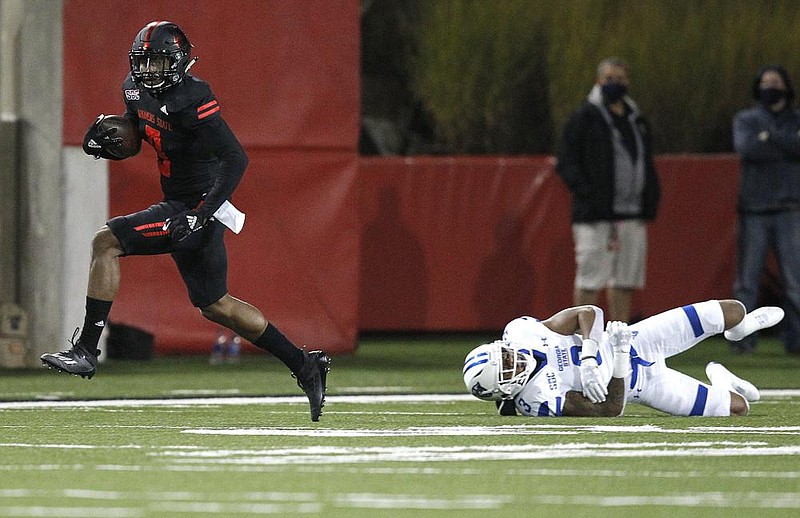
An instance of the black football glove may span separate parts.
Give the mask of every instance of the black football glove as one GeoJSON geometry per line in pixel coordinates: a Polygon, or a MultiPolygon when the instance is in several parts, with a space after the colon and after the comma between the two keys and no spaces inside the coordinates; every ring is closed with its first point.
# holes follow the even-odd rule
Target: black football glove
{"type": "Polygon", "coordinates": [[[189,210],[178,214],[166,220],[162,229],[169,233],[174,248],[179,249],[186,249],[195,248],[199,243],[200,231],[206,223],[207,219],[201,216],[194,210],[189,210]]]}
{"type": "Polygon", "coordinates": [[[90,128],[88,129],[83,142],[83,149],[85,153],[92,156],[96,159],[102,158],[111,159],[118,159],[106,151],[122,143],[123,138],[118,136],[114,136],[117,132],[117,128],[111,128],[103,129],[101,125],[106,116],[104,114],[100,114],[90,128]]]}
{"type": "Polygon", "coordinates": [[[501,401],[496,401],[496,405],[499,415],[504,416],[517,416],[516,406],[514,400],[503,400],[501,401]]]}

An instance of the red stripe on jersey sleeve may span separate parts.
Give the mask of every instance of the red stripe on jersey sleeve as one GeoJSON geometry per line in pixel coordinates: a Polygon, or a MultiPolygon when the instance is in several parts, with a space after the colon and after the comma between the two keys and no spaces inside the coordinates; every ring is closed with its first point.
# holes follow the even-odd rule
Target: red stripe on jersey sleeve
{"type": "Polygon", "coordinates": [[[198,114],[203,111],[217,105],[217,100],[215,99],[197,108],[197,110],[198,114]]]}
{"type": "Polygon", "coordinates": [[[201,120],[221,110],[220,109],[220,108],[221,107],[217,106],[212,109],[206,111],[201,114],[198,114],[198,120],[201,120]]]}
{"type": "Polygon", "coordinates": [[[220,107],[216,99],[213,99],[207,103],[197,108],[197,112],[198,120],[201,120],[219,111],[220,107]]]}

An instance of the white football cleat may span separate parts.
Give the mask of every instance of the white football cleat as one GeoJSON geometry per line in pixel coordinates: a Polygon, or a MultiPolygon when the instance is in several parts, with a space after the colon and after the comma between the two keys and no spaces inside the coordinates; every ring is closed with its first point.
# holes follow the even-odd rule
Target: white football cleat
{"type": "Polygon", "coordinates": [[[705,372],[712,385],[727,387],[731,391],[738,393],[749,402],[754,402],[760,400],[760,394],[757,388],[751,383],[736,376],[718,362],[709,362],[706,367],[705,372]]]}
{"type": "Polygon", "coordinates": [[[765,306],[756,309],[749,313],[747,313],[742,321],[728,330],[724,331],[724,335],[727,340],[734,341],[739,341],[756,331],[776,325],[784,318],[784,310],[778,307],[772,306],[765,306]]]}

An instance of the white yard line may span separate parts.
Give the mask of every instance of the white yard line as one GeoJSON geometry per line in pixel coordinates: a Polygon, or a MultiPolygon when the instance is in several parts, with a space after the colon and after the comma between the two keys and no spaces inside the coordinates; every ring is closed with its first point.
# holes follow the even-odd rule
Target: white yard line
{"type": "MultiPolygon", "coordinates": [[[[213,397],[138,399],[78,400],[18,401],[0,402],[0,410],[9,409],[29,409],[62,408],[142,407],[163,406],[179,407],[188,406],[257,405],[307,404],[307,398],[301,395],[293,396],[235,397],[213,397]]],[[[327,396],[327,405],[339,403],[368,404],[401,403],[446,403],[458,401],[479,401],[470,395],[434,394],[389,395],[379,395],[343,395],[327,396]]]]}
{"type": "MultiPolygon", "coordinates": [[[[307,403],[305,396],[231,397],[208,397],[153,399],[66,400],[18,401],[0,402],[0,410],[61,408],[143,407],[162,406],[182,407],[187,406],[257,405],[275,405],[307,403]]],[[[373,394],[368,395],[328,395],[327,405],[344,404],[373,404],[396,403],[425,404],[448,403],[461,401],[478,402],[476,398],[468,394],[373,394]]],[[[761,391],[762,399],[800,397],[800,389],[773,389],[761,391]]]]}
{"type": "Polygon", "coordinates": [[[603,507],[634,508],[645,506],[650,507],[690,507],[713,508],[758,509],[795,509],[800,507],[800,494],[794,493],[766,493],[760,492],[744,493],[708,492],[704,493],[684,493],[663,496],[655,495],[622,495],[610,497],[591,495],[569,495],[533,496],[531,499],[534,504],[547,505],[603,507]]]}
{"type": "Polygon", "coordinates": [[[390,462],[448,462],[559,459],[592,458],[710,457],[745,456],[773,456],[800,455],[800,446],[783,446],[771,447],[763,444],[699,443],[660,443],[656,447],[634,442],[623,445],[568,443],[549,445],[527,444],[501,447],[495,446],[439,447],[347,447],[315,446],[285,449],[233,450],[171,451],[153,452],[147,455],[165,458],[177,464],[220,465],[239,465],[243,466],[266,465],[312,464],[317,465],[377,463],[390,462]]]}

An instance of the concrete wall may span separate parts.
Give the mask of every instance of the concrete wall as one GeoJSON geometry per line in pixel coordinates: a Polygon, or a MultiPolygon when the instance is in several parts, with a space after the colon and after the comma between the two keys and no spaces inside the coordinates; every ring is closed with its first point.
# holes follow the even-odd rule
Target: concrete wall
{"type": "MultiPolygon", "coordinates": [[[[3,48],[0,64],[3,109],[6,119],[16,119],[19,125],[18,168],[16,172],[18,181],[17,234],[19,238],[16,244],[16,301],[28,312],[30,327],[28,364],[35,365],[40,354],[63,344],[63,245],[65,241],[64,210],[64,177],[62,165],[62,2],[58,0],[5,0],[0,4],[3,48]]],[[[3,262],[4,272],[9,267],[3,262]]]]}
{"type": "Polygon", "coordinates": [[[0,302],[12,302],[18,299],[18,252],[19,247],[18,232],[18,155],[17,151],[18,141],[18,126],[16,118],[13,114],[1,114],[0,119],[0,200],[5,200],[0,206],[0,302]]]}
{"type": "Polygon", "coordinates": [[[0,7],[0,199],[5,201],[0,208],[0,302],[15,302],[18,298],[18,175],[18,110],[17,93],[18,64],[17,45],[20,9],[20,2],[1,2],[0,7]]]}
{"type": "Polygon", "coordinates": [[[66,345],[65,338],[71,337],[75,327],[81,326],[83,322],[86,290],[91,256],[91,241],[94,234],[107,220],[109,190],[108,183],[108,160],[95,160],[84,153],[80,147],[66,146],[63,151],[64,192],[64,229],[62,287],[64,295],[63,304],[63,322],[59,344],[66,345]]]}

